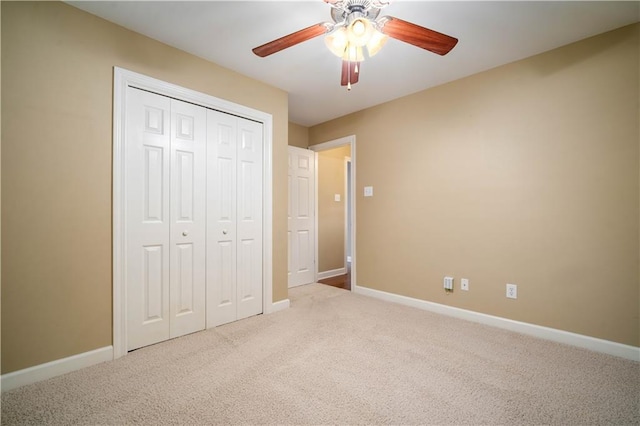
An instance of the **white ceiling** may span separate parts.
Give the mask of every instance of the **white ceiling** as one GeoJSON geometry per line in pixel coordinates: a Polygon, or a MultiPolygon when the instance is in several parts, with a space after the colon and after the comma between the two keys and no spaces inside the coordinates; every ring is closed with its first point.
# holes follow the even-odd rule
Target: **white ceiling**
{"type": "Polygon", "coordinates": [[[391,15],[458,38],[460,42],[449,54],[443,57],[396,40],[390,40],[378,55],[365,61],[362,65],[360,80],[350,92],[340,85],[341,61],[327,50],[321,36],[264,58],[253,55],[251,48],[320,22],[331,22],[330,7],[321,0],[276,2],[214,1],[177,2],[161,1],[70,1],[72,5],[137,32],[279,88],[289,93],[289,120],[305,126],[311,126],[359,110],[549,50],[594,35],[640,21],[640,2],[587,2],[577,1],[557,2],[405,1],[397,0],[384,9],[380,16],[391,15]]]}

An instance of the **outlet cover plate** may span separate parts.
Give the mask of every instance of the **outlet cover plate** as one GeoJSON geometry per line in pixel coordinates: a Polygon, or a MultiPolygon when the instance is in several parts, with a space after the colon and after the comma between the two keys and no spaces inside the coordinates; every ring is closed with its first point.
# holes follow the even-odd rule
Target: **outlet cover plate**
{"type": "Polygon", "coordinates": [[[443,280],[444,289],[449,291],[453,291],[454,282],[454,278],[453,277],[445,276],[443,280]]]}
{"type": "Polygon", "coordinates": [[[461,290],[468,291],[469,289],[469,280],[465,278],[462,278],[460,282],[461,288],[461,290]]]}
{"type": "Polygon", "coordinates": [[[517,299],[517,285],[513,284],[507,284],[506,287],[506,297],[509,298],[513,299],[517,299]]]}

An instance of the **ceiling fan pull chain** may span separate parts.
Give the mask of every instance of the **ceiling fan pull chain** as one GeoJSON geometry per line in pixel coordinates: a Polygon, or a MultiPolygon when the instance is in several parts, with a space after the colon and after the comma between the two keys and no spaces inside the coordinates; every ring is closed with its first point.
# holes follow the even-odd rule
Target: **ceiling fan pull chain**
{"type": "Polygon", "coordinates": [[[351,89],[351,53],[349,47],[349,43],[347,43],[345,47],[345,54],[347,58],[347,90],[350,91],[351,89]]]}

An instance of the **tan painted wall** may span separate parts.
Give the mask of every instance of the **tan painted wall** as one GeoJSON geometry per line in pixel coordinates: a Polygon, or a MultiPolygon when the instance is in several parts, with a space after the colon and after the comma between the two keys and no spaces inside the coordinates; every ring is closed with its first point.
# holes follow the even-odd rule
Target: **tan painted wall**
{"type": "Polygon", "coordinates": [[[357,137],[356,213],[358,285],[636,346],[639,342],[639,96],[639,24],[614,31],[372,108],[310,128],[310,145],[353,134],[357,137]],[[441,287],[444,275],[455,276],[456,291],[447,296],[441,287]],[[505,299],[505,283],[518,284],[518,300],[505,299]],[[459,291],[459,278],[470,278],[470,292],[459,291]],[[373,198],[362,197],[363,186],[374,186],[373,198]]]}
{"type": "Polygon", "coordinates": [[[346,201],[344,159],[350,155],[350,145],[318,152],[318,272],[324,272],[345,267],[345,205],[346,201]],[[341,198],[339,202],[335,201],[334,194],[340,194],[341,198]]]}
{"type": "Polygon", "coordinates": [[[272,114],[274,119],[273,162],[273,300],[287,298],[286,233],[288,100],[286,93],[127,30],[62,3],[54,2],[2,2],[2,253],[2,372],[6,373],[112,344],[111,222],[112,152],[112,89],[113,67],[117,66],[254,108],[272,114]]]}
{"type": "Polygon", "coordinates": [[[288,134],[289,136],[288,145],[294,146],[302,148],[308,148],[309,130],[308,128],[289,121],[288,126],[288,134]]]}

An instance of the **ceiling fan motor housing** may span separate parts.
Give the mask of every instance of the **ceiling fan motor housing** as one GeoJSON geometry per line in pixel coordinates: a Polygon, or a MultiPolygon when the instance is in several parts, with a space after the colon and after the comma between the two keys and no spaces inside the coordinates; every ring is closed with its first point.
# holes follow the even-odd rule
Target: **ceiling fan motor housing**
{"type": "Polygon", "coordinates": [[[348,26],[354,21],[360,18],[368,19],[373,22],[377,17],[379,15],[381,6],[377,6],[378,2],[373,2],[370,0],[349,0],[345,2],[339,2],[332,5],[331,16],[335,24],[348,26]]]}

